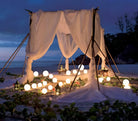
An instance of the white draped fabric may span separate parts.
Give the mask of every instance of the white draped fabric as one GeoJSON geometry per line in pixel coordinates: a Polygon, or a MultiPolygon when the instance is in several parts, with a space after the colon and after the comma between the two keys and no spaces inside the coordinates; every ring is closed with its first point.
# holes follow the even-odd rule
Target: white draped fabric
{"type": "MultiPolygon", "coordinates": [[[[81,52],[85,52],[91,39],[93,14],[93,10],[91,10],[69,11],[67,9],[67,11],[47,12],[38,11],[38,12],[32,14],[32,21],[30,29],[31,30],[30,37],[30,38],[27,45],[26,52],[26,56],[28,57],[26,71],[27,79],[31,81],[33,78],[33,74],[31,69],[31,65],[34,59],[35,60],[36,60],[40,58],[45,54],[52,43],[56,33],[57,33],[59,45],[60,48],[62,53],[67,59],[74,54],[78,47],[83,51],[81,52]]],[[[95,39],[98,44],[100,43],[101,35],[101,31],[99,15],[97,14],[96,13],[95,30],[95,39]]],[[[91,58],[92,57],[91,46],[90,47],[88,51],[87,56],[91,58]]],[[[94,45],[96,55],[98,52],[98,48],[94,45]]],[[[65,61],[68,62],[68,60],[65,61]]]]}
{"type": "Polygon", "coordinates": [[[78,47],[73,40],[72,36],[70,35],[72,34],[66,34],[61,32],[57,32],[58,41],[59,45],[59,47],[64,57],[66,58],[65,63],[65,69],[68,70],[69,70],[69,58],[75,53],[78,48],[78,47]],[[66,49],[69,48],[71,49],[66,49]]]}
{"type": "MultiPolygon", "coordinates": [[[[91,39],[92,34],[92,30],[93,26],[92,27],[93,19],[93,11],[91,10],[83,10],[79,11],[65,11],[65,18],[70,30],[71,34],[73,38],[73,39],[78,46],[81,50],[84,54],[86,50],[91,39]]],[[[95,39],[98,44],[100,43],[101,34],[100,31],[100,19],[98,14],[96,14],[95,29],[95,39]]],[[[90,47],[88,51],[87,56],[91,58],[92,56],[91,44],[90,47]]],[[[99,50],[98,49],[95,45],[94,48],[95,46],[95,54],[97,54],[99,50]]]]}
{"type": "Polygon", "coordinates": [[[100,45],[99,46],[102,51],[103,52],[99,51],[98,54],[101,58],[102,60],[101,69],[104,69],[105,68],[106,60],[105,62],[105,57],[107,57],[105,46],[104,34],[104,30],[105,29],[101,28],[101,36],[100,45]]]}

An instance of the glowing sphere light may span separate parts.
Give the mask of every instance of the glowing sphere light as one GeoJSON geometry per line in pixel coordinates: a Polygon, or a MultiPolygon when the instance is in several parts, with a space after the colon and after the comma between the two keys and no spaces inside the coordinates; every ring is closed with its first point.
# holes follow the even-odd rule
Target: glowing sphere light
{"type": "Polygon", "coordinates": [[[124,79],[123,81],[123,85],[129,85],[129,80],[128,79],[124,79]]]}
{"type": "Polygon", "coordinates": [[[77,72],[77,70],[75,68],[73,71],[73,74],[76,74],[77,72]]]}
{"type": "Polygon", "coordinates": [[[37,84],[35,83],[34,83],[31,85],[33,89],[37,88],[37,84]]]}
{"type": "Polygon", "coordinates": [[[85,68],[83,72],[85,73],[83,74],[85,74],[89,73],[88,72],[85,68]]]}
{"type": "Polygon", "coordinates": [[[45,77],[49,75],[49,73],[46,69],[44,72],[43,70],[43,76],[45,76],[45,77]]]}
{"type": "Polygon", "coordinates": [[[54,78],[52,79],[53,83],[57,83],[57,78],[54,78]]]}
{"type": "Polygon", "coordinates": [[[27,91],[28,91],[32,88],[31,87],[29,84],[25,84],[24,86],[24,90],[27,91]]]}
{"type": "Polygon", "coordinates": [[[126,85],[125,84],[124,89],[130,89],[132,88],[128,85],[126,85]]]}
{"type": "Polygon", "coordinates": [[[59,82],[59,86],[62,87],[63,86],[63,82],[59,82]]]}
{"type": "Polygon", "coordinates": [[[98,82],[102,83],[104,79],[101,77],[97,79],[100,81],[98,82]]]}
{"type": "Polygon", "coordinates": [[[42,91],[43,94],[46,94],[47,93],[47,89],[45,88],[43,88],[42,91]]]}
{"type": "Polygon", "coordinates": [[[70,69],[69,71],[68,69],[66,72],[66,75],[70,75],[71,73],[70,69]]]}
{"type": "Polygon", "coordinates": [[[38,87],[42,87],[42,83],[38,83],[38,87]]]}
{"type": "Polygon", "coordinates": [[[39,74],[36,70],[33,74],[34,74],[34,78],[35,77],[39,76],[39,74]]]}
{"type": "Polygon", "coordinates": [[[52,79],[53,78],[53,74],[49,74],[49,78],[52,79]]]}
{"type": "Polygon", "coordinates": [[[66,83],[69,84],[70,84],[71,80],[70,82],[70,79],[66,79],[66,83]]]}
{"type": "Polygon", "coordinates": [[[46,86],[47,85],[47,81],[43,81],[43,86],[46,86]]]}
{"type": "Polygon", "coordinates": [[[51,86],[50,84],[48,87],[49,90],[52,90],[53,88],[52,84],[51,86]]]}
{"type": "Polygon", "coordinates": [[[106,80],[109,81],[112,79],[109,77],[107,77],[106,80]]]}

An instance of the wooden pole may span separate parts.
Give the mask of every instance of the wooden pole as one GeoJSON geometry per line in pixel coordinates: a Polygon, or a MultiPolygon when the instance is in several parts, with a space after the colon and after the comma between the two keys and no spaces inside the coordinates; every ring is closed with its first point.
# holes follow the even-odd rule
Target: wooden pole
{"type": "Polygon", "coordinates": [[[4,70],[7,65],[13,57],[15,54],[16,56],[16,53],[18,50],[22,45],[25,41],[29,35],[29,33],[28,33],[23,40],[16,49],[10,57],[3,67],[0,71],[0,73],[4,70]]]}
{"type": "Polygon", "coordinates": [[[112,60],[112,61],[114,64],[118,72],[119,74],[120,72],[112,56],[107,47],[108,46],[105,46],[108,53],[112,60]]]}

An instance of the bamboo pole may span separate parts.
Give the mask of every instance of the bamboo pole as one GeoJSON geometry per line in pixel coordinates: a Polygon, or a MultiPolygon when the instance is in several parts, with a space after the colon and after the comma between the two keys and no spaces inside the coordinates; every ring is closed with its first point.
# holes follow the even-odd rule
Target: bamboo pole
{"type": "Polygon", "coordinates": [[[29,35],[29,33],[28,33],[23,40],[16,49],[10,57],[6,63],[5,63],[3,67],[0,71],[0,74],[8,64],[13,57],[15,54],[16,56],[16,53],[20,47],[21,45],[22,47],[22,45],[25,41],[29,35]]]}
{"type": "Polygon", "coordinates": [[[108,46],[105,46],[107,51],[113,62],[118,72],[119,74],[120,72],[112,56],[107,47],[108,46]]]}

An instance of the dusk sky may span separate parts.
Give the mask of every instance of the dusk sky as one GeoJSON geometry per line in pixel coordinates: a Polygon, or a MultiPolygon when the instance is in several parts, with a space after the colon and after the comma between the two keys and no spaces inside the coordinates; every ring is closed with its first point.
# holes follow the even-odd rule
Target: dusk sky
{"type": "MultiPolygon", "coordinates": [[[[41,9],[45,11],[53,11],[58,10],[73,9],[77,10],[84,9],[89,9],[99,7],[99,11],[101,22],[102,27],[105,29],[105,33],[115,33],[120,32],[115,23],[117,21],[118,17],[123,16],[126,14],[131,17],[135,14],[134,13],[138,11],[138,0],[0,0],[0,56],[1,60],[6,60],[10,54],[14,51],[15,47],[17,47],[22,40],[25,35],[29,32],[29,14],[23,9],[28,9],[34,12],[39,11],[37,10],[41,9]]],[[[54,41],[54,43],[50,49],[50,50],[47,55],[48,56],[50,56],[52,52],[56,54],[61,52],[55,50],[59,50],[57,45],[57,41],[54,41]]],[[[22,50],[19,54],[17,58],[22,57],[24,57],[25,53],[24,51],[25,49],[25,45],[22,50]]]]}

